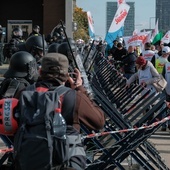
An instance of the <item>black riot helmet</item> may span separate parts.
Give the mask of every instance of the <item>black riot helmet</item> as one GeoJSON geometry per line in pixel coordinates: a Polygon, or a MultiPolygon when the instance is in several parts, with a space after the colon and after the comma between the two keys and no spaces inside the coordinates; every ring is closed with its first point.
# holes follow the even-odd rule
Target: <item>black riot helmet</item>
{"type": "Polygon", "coordinates": [[[22,37],[23,36],[23,32],[21,28],[19,27],[15,27],[12,31],[12,36],[18,37],[22,37]]]}
{"type": "Polygon", "coordinates": [[[69,37],[66,39],[64,39],[64,42],[69,42],[71,48],[75,56],[77,55],[77,46],[75,40],[69,37]]]}
{"type": "Polygon", "coordinates": [[[12,57],[11,57],[8,70],[5,72],[4,77],[7,78],[25,78],[26,80],[30,80],[34,79],[35,81],[35,76],[36,78],[38,74],[37,70],[37,66],[35,58],[29,53],[25,51],[19,51],[12,55],[12,57]]]}
{"type": "Polygon", "coordinates": [[[40,26],[39,25],[35,25],[34,24],[33,29],[37,29],[40,30],[40,26]]]}
{"type": "Polygon", "coordinates": [[[76,53],[75,55],[76,49],[75,45],[71,44],[70,43],[70,47],[69,46],[67,42],[64,42],[60,44],[58,48],[58,53],[64,54],[66,57],[67,55],[67,57],[69,61],[69,63],[72,63],[73,61],[73,56],[71,55],[74,55],[75,57],[76,53]],[[72,49],[72,53],[71,51],[72,49]],[[70,48],[71,47],[71,50],[70,48]]]}
{"type": "Polygon", "coordinates": [[[47,43],[44,39],[44,43],[43,41],[43,37],[41,36],[30,36],[26,41],[26,47],[28,51],[28,52],[32,52],[32,50],[38,49],[43,51],[43,50],[47,51],[48,47],[47,48],[47,43]]]}
{"type": "Polygon", "coordinates": [[[28,52],[29,52],[33,55],[37,62],[41,59],[41,56],[42,58],[44,54],[48,49],[47,43],[43,37],[44,36],[30,36],[26,41],[26,48],[28,52]]]}
{"type": "Polygon", "coordinates": [[[53,43],[49,45],[48,49],[48,53],[55,53],[56,52],[57,53],[58,52],[58,48],[60,44],[58,43],[53,43]]]}

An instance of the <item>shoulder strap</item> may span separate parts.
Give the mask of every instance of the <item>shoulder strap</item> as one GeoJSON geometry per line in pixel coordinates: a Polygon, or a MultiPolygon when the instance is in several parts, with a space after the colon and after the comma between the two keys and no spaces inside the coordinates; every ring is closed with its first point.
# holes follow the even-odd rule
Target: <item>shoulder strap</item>
{"type": "Polygon", "coordinates": [[[15,79],[12,79],[9,85],[7,90],[4,95],[5,99],[7,97],[14,97],[15,94],[20,84],[20,80],[19,82],[18,80],[14,78],[15,79]]]}
{"type": "Polygon", "coordinates": [[[54,91],[58,91],[57,92],[59,95],[60,96],[67,92],[67,91],[71,89],[63,85],[61,85],[57,87],[57,89],[56,87],[54,91]]]}
{"type": "Polygon", "coordinates": [[[26,87],[30,85],[30,83],[24,78],[18,78],[16,79],[22,83],[24,83],[26,87]]]}
{"type": "MultiPolygon", "coordinates": [[[[49,122],[50,118],[49,113],[48,115],[46,111],[45,117],[43,118],[45,118],[46,130],[48,142],[48,146],[49,148],[52,147],[51,142],[52,144],[50,130],[51,129],[50,120],[49,122]]],[[[58,86],[56,89],[55,87],[54,93],[56,91],[58,94],[60,96],[69,90],[70,88],[65,87],[64,85],[62,85],[58,86]]],[[[56,104],[58,104],[57,101],[56,104]]]]}
{"type": "Polygon", "coordinates": [[[28,91],[35,91],[36,88],[35,83],[34,84],[27,86],[26,89],[28,91]]]}
{"type": "MultiPolygon", "coordinates": [[[[49,89],[49,90],[53,91],[57,91],[57,92],[59,95],[60,96],[69,90],[71,89],[63,85],[61,85],[57,87],[53,90],[53,88],[49,89]]],[[[26,90],[31,91],[35,91],[36,88],[35,83],[31,85],[29,85],[26,89],[26,90]]]]}

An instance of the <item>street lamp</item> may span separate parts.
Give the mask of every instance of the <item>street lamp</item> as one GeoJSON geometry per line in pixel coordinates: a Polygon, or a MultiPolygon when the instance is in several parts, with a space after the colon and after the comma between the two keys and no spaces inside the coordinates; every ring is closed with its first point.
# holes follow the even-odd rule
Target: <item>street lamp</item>
{"type": "Polygon", "coordinates": [[[157,18],[155,17],[150,17],[149,20],[149,29],[151,29],[151,20],[157,18]]]}

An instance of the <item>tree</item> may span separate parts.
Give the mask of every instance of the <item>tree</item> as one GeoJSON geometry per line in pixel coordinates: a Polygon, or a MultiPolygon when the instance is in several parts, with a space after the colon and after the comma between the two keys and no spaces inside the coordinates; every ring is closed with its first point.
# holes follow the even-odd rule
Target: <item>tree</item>
{"type": "Polygon", "coordinates": [[[83,39],[86,43],[89,40],[88,27],[87,12],[83,11],[83,9],[76,6],[74,8],[73,18],[73,22],[76,22],[77,24],[77,29],[78,30],[74,31],[73,36],[74,40],[81,39],[83,39]]]}

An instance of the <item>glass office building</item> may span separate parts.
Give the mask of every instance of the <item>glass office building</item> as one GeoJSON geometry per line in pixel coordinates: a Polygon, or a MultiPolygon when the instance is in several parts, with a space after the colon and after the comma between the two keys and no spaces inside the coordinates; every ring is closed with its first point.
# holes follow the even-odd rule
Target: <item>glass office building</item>
{"type": "Polygon", "coordinates": [[[169,29],[170,31],[170,0],[156,0],[156,19],[158,19],[158,26],[160,31],[167,32],[169,29]]]}

